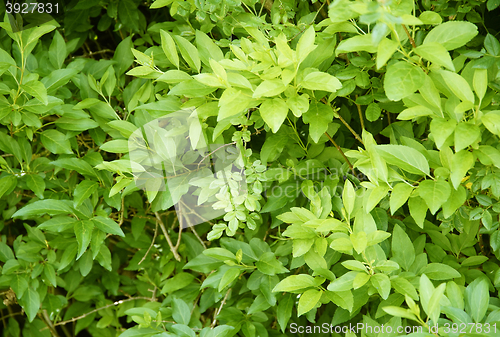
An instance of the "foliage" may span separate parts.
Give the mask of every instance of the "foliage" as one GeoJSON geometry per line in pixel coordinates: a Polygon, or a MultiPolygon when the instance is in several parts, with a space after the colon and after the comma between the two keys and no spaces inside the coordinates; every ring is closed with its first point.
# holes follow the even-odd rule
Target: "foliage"
{"type": "MultiPolygon", "coordinates": [[[[494,336],[500,328],[500,226],[500,102],[498,1],[355,1],[251,0],[197,1],[163,0],[141,3],[136,0],[60,2],[63,16],[17,32],[6,13],[0,29],[0,246],[3,336],[21,336],[282,336],[295,334],[291,327],[358,325],[424,330],[410,336],[494,336]],[[214,176],[200,148],[209,147],[211,156],[230,161],[237,168],[214,176]],[[206,219],[188,207],[183,198],[195,195],[220,216],[206,219]],[[156,142],[136,151],[146,129],[159,134],[156,142]],[[148,162],[161,165],[161,174],[141,185],[139,176],[151,173],[148,162]],[[173,129],[152,128],[168,117],[173,129]]],[[[359,336],[398,336],[404,334],[358,331],[359,336]]]]}

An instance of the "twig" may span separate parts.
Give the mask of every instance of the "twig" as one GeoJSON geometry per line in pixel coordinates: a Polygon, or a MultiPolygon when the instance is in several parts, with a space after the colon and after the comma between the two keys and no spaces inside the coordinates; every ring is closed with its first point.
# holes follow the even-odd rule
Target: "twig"
{"type": "Polygon", "coordinates": [[[198,168],[199,168],[202,162],[207,158],[220,149],[227,146],[236,144],[236,141],[234,141],[234,142],[226,144],[223,145],[219,147],[213,151],[208,154],[204,157],[202,159],[198,164],[198,168]]]}
{"type": "MultiPolygon", "coordinates": [[[[193,233],[197,238],[202,245],[205,250],[207,248],[205,244],[194,228],[189,218],[190,217],[186,217],[187,223],[188,221],[188,226],[193,233]]],[[[188,211],[194,214],[200,218],[200,219],[205,221],[206,223],[208,220],[199,215],[192,210],[191,208],[181,201],[180,202],[181,204],[188,209],[188,211]]]]}
{"type": "Polygon", "coordinates": [[[155,216],[157,220],[157,222],[162,230],[164,234],[168,244],[174,256],[174,257],[177,261],[181,261],[181,258],[177,252],[176,248],[173,245],[171,240],[158,212],[155,212],[155,216]]]}
{"type": "Polygon", "coordinates": [[[211,327],[212,330],[215,327],[217,319],[216,318],[220,313],[225,303],[230,292],[232,288],[229,288],[224,297],[219,308],[215,311],[214,318],[212,322],[210,327],[211,327]]]}
{"type": "Polygon", "coordinates": [[[59,337],[59,335],[56,330],[53,324],[48,315],[46,310],[42,310],[42,314],[38,313],[38,315],[42,320],[45,324],[47,329],[48,328],[49,329],[54,337],[59,337]]]}
{"type": "MultiPolygon", "coordinates": [[[[59,322],[53,325],[55,326],[64,325],[68,323],[74,322],[78,320],[86,317],[89,315],[104,309],[114,306],[119,305],[125,302],[136,300],[142,300],[140,299],[151,301],[151,297],[134,297],[126,299],[117,301],[116,301],[110,304],[92,310],[84,314],[77,317],[72,318],[68,320],[59,322]]],[[[49,328],[44,328],[40,330],[44,330],[49,328]]]]}
{"type": "Polygon", "coordinates": [[[387,112],[388,124],[391,125],[391,121],[390,112],[389,111],[385,111],[387,112]]]}
{"type": "Polygon", "coordinates": [[[204,242],[201,238],[196,231],[193,226],[188,227],[190,228],[190,229],[197,238],[202,245],[205,250],[207,248],[204,242]]]}
{"type": "MultiPolygon", "coordinates": [[[[363,130],[365,130],[364,121],[362,113],[361,106],[355,102],[354,102],[357,107],[358,112],[361,124],[362,131],[363,130]]],[[[356,94],[356,100],[358,96],[356,94]]]]}
{"type": "Polygon", "coordinates": [[[154,232],[154,236],[150,245],[146,253],[143,257],[138,264],[139,265],[145,260],[150,251],[153,246],[156,239],[157,235],[158,222],[156,222],[156,224],[154,232]]]}
{"type": "Polygon", "coordinates": [[[405,32],[408,37],[411,44],[413,48],[416,48],[416,46],[415,42],[413,38],[410,34],[406,26],[407,25],[402,24],[402,26],[405,32]]]}
{"type": "Polygon", "coordinates": [[[341,148],[339,146],[326,131],[325,134],[341,154],[346,161],[349,167],[353,173],[353,175],[356,175],[354,170],[353,166],[345,155],[341,148]]]}
{"type": "MultiPolygon", "coordinates": [[[[353,135],[360,143],[364,145],[364,144],[361,138],[344,119],[338,112],[335,112],[336,117],[338,117],[342,123],[346,126],[353,135]]],[[[331,108],[331,105],[323,98],[321,101],[326,104],[328,104],[331,108]]],[[[333,110],[333,107],[332,108],[333,110]]]]}

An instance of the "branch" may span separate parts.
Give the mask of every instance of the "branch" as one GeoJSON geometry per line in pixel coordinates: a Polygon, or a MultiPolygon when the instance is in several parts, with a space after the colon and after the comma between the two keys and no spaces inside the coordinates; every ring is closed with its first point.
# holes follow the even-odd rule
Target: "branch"
{"type": "Polygon", "coordinates": [[[411,44],[413,48],[416,48],[416,46],[415,42],[413,38],[410,34],[406,26],[407,25],[402,24],[402,26],[405,32],[408,37],[411,44]]]}
{"type": "Polygon", "coordinates": [[[150,245],[146,253],[143,257],[138,264],[139,265],[145,260],[147,255],[148,255],[150,251],[153,246],[156,239],[157,235],[158,222],[156,222],[156,224],[154,232],[154,236],[150,245]]]}
{"type": "Polygon", "coordinates": [[[353,173],[353,175],[356,175],[352,164],[351,164],[349,160],[345,155],[341,148],[339,146],[326,131],[325,134],[341,154],[346,161],[349,167],[353,173]]]}
{"type": "MultiPolygon", "coordinates": [[[[358,112],[361,124],[361,125],[362,130],[366,130],[365,129],[364,121],[362,113],[361,106],[355,102],[354,102],[357,107],[358,112]]],[[[356,100],[358,98],[357,94],[356,96],[356,100]]]]}
{"type": "Polygon", "coordinates": [[[216,310],[214,314],[214,318],[210,327],[211,327],[212,330],[215,327],[217,319],[216,318],[220,313],[225,303],[230,292],[232,288],[229,288],[224,297],[222,301],[220,306],[219,306],[218,310],[216,310]]]}
{"type": "Polygon", "coordinates": [[[162,230],[166,238],[168,244],[174,256],[174,257],[177,261],[181,261],[181,258],[177,252],[176,248],[173,245],[171,240],[158,212],[155,212],[155,217],[156,215],[157,222],[162,230]]]}

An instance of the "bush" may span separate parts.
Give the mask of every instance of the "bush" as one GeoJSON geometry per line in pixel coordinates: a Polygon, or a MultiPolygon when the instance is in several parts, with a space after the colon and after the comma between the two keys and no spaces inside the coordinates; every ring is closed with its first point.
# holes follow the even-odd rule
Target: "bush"
{"type": "MultiPolygon", "coordinates": [[[[0,246],[3,336],[201,336],[284,336],[328,333],[334,336],[496,336],[500,327],[500,267],[500,140],[500,44],[497,38],[500,1],[320,1],[268,0],[180,1],[90,0],[50,3],[57,12],[23,14],[21,1],[6,2],[0,25],[0,210],[0,246]]],[[[48,12],[48,3],[37,8],[48,12]]]]}

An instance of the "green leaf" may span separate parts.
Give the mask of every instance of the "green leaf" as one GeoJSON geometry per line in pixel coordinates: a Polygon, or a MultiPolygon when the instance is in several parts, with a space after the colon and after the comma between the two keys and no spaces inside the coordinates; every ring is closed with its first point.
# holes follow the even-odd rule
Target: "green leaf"
{"type": "Polygon", "coordinates": [[[440,70],[436,72],[438,72],[442,77],[444,81],[450,89],[461,101],[465,102],[474,103],[474,95],[471,89],[469,83],[465,79],[465,78],[453,72],[448,71],[444,70],[440,70]]]}
{"type": "Polygon", "coordinates": [[[414,49],[415,53],[416,53],[426,59],[437,65],[445,67],[452,71],[455,71],[455,68],[449,53],[443,46],[442,44],[435,42],[427,42],[414,49]]]}
{"type": "Polygon", "coordinates": [[[392,244],[391,248],[392,254],[392,260],[396,261],[401,267],[407,271],[409,271],[412,265],[415,260],[415,251],[414,246],[412,242],[404,230],[398,225],[396,225],[393,232],[392,237],[392,244]]]}
{"type": "Polygon", "coordinates": [[[447,139],[455,130],[457,123],[453,120],[447,120],[443,118],[434,118],[431,122],[430,126],[430,130],[434,139],[437,148],[440,149],[443,145],[447,139]]]}
{"type": "Polygon", "coordinates": [[[72,210],[65,201],[51,199],[47,199],[43,200],[36,201],[27,205],[16,212],[11,217],[27,217],[27,218],[35,216],[38,217],[46,213],[50,215],[64,214],[68,214],[72,213],[72,210]]]}
{"type": "Polygon", "coordinates": [[[230,268],[223,274],[218,287],[218,291],[220,292],[228,286],[235,280],[239,277],[240,273],[240,269],[238,268],[230,268]]]}
{"type": "Polygon", "coordinates": [[[429,279],[436,280],[446,280],[454,278],[458,278],[462,276],[456,269],[448,265],[440,263],[430,263],[423,268],[422,273],[423,274],[427,275],[429,279]]]}
{"type": "Polygon", "coordinates": [[[120,22],[128,28],[132,28],[133,32],[139,32],[139,22],[140,18],[137,4],[132,0],[121,0],[118,4],[118,15],[120,22]]]}
{"type": "Polygon", "coordinates": [[[424,222],[426,215],[428,207],[423,199],[417,196],[414,196],[409,198],[408,205],[410,211],[410,215],[412,216],[416,223],[420,228],[424,228],[424,222]]]}
{"type": "Polygon", "coordinates": [[[451,189],[447,181],[443,181],[425,180],[420,183],[417,190],[419,195],[426,203],[430,210],[432,214],[435,214],[440,207],[447,201],[451,193],[451,189]]]}
{"type": "Polygon", "coordinates": [[[378,273],[371,276],[370,280],[372,284],[379,293],[381,297],[385,300],[387,299],[390,293],[391,286],[391,282],[388,276],[384,274],[378,273]]]}
{"type": "Polygon", "coordinates": [[[191,68],[192,69],[199,73],[201,65],[201,62],[198,53],[198,51],[194,45],[193,45],[187,40],[179,35],[174,35],[174,38],[176,41],[182,56],[191,68]]]}
{"type": "Polygon", "coordinates": [[[318,142],[320,138],[328,129],[328,125],[333,119],[334,114],[332,108],[329,106],[320,102],[314,101],[309,105],[309,109],[303,116],[303,122],[309,124],[309,134],[315,143],[319,143],[318,142]]]}
{"type": "Polygon", "coordinates": [[[0,179],[0,198],[7,192],[12,189],[17,185],[17,178],[13,175],[7,175],[0,179]]]}
{"type": "Polygon", "coordinates": [[[293,275],[289,276],[282,280],[273,288],[272,292],[294,292],[311,287],[315,287],[314,279],[312,276],[305,274],[301,274],[297,275],[293,275]]]}
{"type": "Polygon", "coordinates": [[[45,188],[45,182],[43,178],[37,174],[30,174],[26,176],[26,183],[28,187],[32,190],[39,199],[44,199],[44,195],[43,195],[45,188]]]}
{"type": "Polygon", "coordinates": [[[406,318],[411,320],[418,321],[417,317],[408,309],[400,308],[402,307],[391,306],[387,306],[382,308],[385,312],[393,316],[398,317],[406,318]]]}
{"type": "Polygon", "coordinates": [[[299,64],[314,50],[317,46],[314,45],[315,39],[315,31],[313,26],[310,26],[302,35],[299,40],[297,44],[296,51],[297,57],[299,64]]]}
{"type": "Polygon", "coordinates": [[[346,179],[342,195],[342,199],[344,207],[348,215],[352,214],[354,207],[356,197],[356,193],[352,184],[348,179],[346,179]]]}
{"type": "Polygon", "coordinates": [[[54,267],[51,264],[47,263],[44,265],[44,269],[43,272],[45,276],[49,281],[53,287],[55,287],[57,286],[56,275],[54,267]]]}
{"type": "Polygon", "coordinates": [[[451,192],[449,199],[442,205],[443,209],[443,214],[444,218],[448,218],[455,213],[456,210],[465,203],[467,194],[465,189],[462,185],[458,185],[456,189],[452,189],[451,192]]]}
{"type": "Polygon", "coordinates": [[[284,333],[287,327],[288,322],[291,317],[293,308],[295,301],[292,294],[285,294],[281,300],[279,302],[277,308],[277,320],[282,332],[284,333]]]}
{"type": "Polygon", "coordinates": [[[223,93],[219,101],[219,106],[218,121],[222,120],[229,117],[242,113],[249,105],[251,101],[251,97],[244,94],[243,95],[241,91],[234,88],[227,88],[223,93]]]}
{"type": "Polygon", "coordinates": [[[489,280],[483,276],[476,279],[469,284],[465,290],[466,307],[466,311],[469,313],[473,320],[477,323],[481,322],[486,313],[487,312],[490,298],[489,291],[489,280]]]}
{"type": "Polygon", "coordinates": [[[265,80],[261,83],[259,85],[255,90],[253,96],[253,98],[267,97],[271,97],[276,96],[285,91],[286,87],[281,80],[277,79],[273,79],[275,80],[265,80]]]}
{"type": "Polygon", "coordinates": [[[55,154],[72,154],[71,145],[69,139],[67,139],[66,135],[54,129],[50,129],[42,132],[41,135],[41,141],[44,146],[51,152],[55,154]]]}
{"type": "Polygon", "coordinates": [[[455,130],[455,152],[459,152],[461,150],[466,148],[481,138],[481,133],[479,127],[473,124],[465,122],[460,122],[457,126],[455,130]]]}
{"type": "Polygon", "coordinates": [[[84,200],[91,196],[97,189],[99,185],[97,182],[92,181],[88,180],[83,181],[77,185],[73,193],[74,201],[74,207],[77,207],[82,204],[84,200]]]}
{"type": "Polygon", "coordinates": [[[452,50],[461,47],[467,43],[479,33],[476,25],[470,22],[458,21],[448,21],[437,26],[428,33],[424,40],[424,44],[432,42],[439,43],[447,50],[452,50]]]}
{"type": "Polygon", "coordinates": [[[49,48],[49,59],[52,65],[57,69],[61,69],[62,66],[66,57],[67,50],[66,49],[66,44],[63,38],[60,33],[56,29],[53,39],[49,48]]]}
{"type": "Polygon", "coordinates": [[[319,301],[323,293],[323,291],[315,289],[309,289],[302,294],[299,299],[298,306],[298,316],[302,316],[301,315],[308,312],[314,308],[319,301]]]}
{"type": "Polygon", "coordinates": [[[429,175],[429,165],[427,160],[423,154],[417,150],[408,146],[400,145],[378,145],[376,147],[388,164],[396,165],[396,166],[408,172],[419,175],[429,175]]]}
{"type": "Polygon", "coordinates": [[[33,322],[33,321],[37,314],[39,309],[40,309],[40,297],[37,291],[35,290],[31,287],[29,287],[27,291],[19,301],[19,303],[23,308],[25,312],[28,317],[29,322],[33,322]]]}
{"type": "Polygon", "coordinates": [[[412,94],[424,84],[425,80],[425,74],[419,67],[411,65],[406,62],[401,61],[388,66],[388,68],[384,80],[384,88],[388,98],[393,101],[398,101],[412,94]]]}
{"type": "Polygon", "coordinates": [[[26,276],[19,274],[15,274],[12,279],[10,283],[10,286],[14,292],[17,298],[17,299],[21,299],[24,294],[28,288],[28,285],[27,276],[26,276]]]}
{"type": "Polygon", "coordinates": [[[358,35],[341,41],[336,49],[336,53],[337,57],[340,53],[347,53],[352,52],[365,51],[371,53],[375,53],[377,50],[377,46],[374,45],[372,41],[372,34],[366,34],[364,35],[358,35]]]}
{"type": "Polygon", "coordinates": [[[485,127],[492,133],[498,136],[500,136],[500,110],[495,110],[489,112],[482,116],[482,121],[485,127]]]}
{"type": "Polygon", "coordinates": [[[161,45],[164,52],[169,61],[175,66],[179,69],[179,58],[177,52],[177,48],[174,41],[168,32],[164,31],[165,30],[160,30],[161,40],[161,45]]]}
{"type": "Polygon", "coordinates": [[[380,106],[376,103],[372,103],[367,106],[365,113],[366,119],[372,122],[373,122],[379,119],[381,114],[381,110],[380,106]]]}
{"type": "Polygon", "coordinates": [[[209,60],[212,59],[216,61],[220,61],[224,59],[224,55],[220,48],[215,44],[213,39],[212,39],[206,34],[200,30],[196,30],[196,43],[201,61],[206,65],[209,66],[209,60]]]}
{"type": "Polygon", "coordinates": [[[188,325],[191,318],[191,310],[187,304],[181,299],[174,298],[172,308],[172,316],[174,319],[176,323],[188,325]]]}
{"type": "Polygon", "coordinates": [[[96,128],[100,125],[93,120],[89,119],[81,118],[81,119],[65,117],[63,116],[55,121],[55,124],[60,128],[65,130],[74,131],[79,131],[77,132],[85,131],[96,128]]]}
{"type": "Polygon", "coordinates": [[[119,225],[113,220],[112,219],[100,216],[98,216],[91,219],[93,223],[97,228],[106,233],[123,237],[125,237],[125,235],[119,225]]]}
{"type": "Polygon", "coordinates": [[[484,97],[486,93],[488,84],[488,71],[485,69],[475,69],[474,73],[473,82],[473,87],[476,94],[481,101],[484,97]]]}
{"type": "Polygon", "coordinates": [[[307,74],[303,80],[300,84],[303,88],[314,90],[321,90],[326,91],[335,92],[342,87],[341,82],[335,77],[327,73],[323,72],[312,72],[307,74]]]}
{"type": "Polygon", "coordinates": [[[399,208],[405,204],[414,189],[413,186],[409,185],[405,183],[399,183],[394,186],[394,187],[391,193],[390,202],[391,215],[392,214],[394,214],[399,208]]]}
{"type": "Polygon", "coordinates": [[[430,109],[424,106],[418,105],[404,110],[399,114],[397,118],[400,120],[409,120],[420,117],[425,116],[435,116],[435,113],[430,109]]]}
{"type": "Polygon", "coordinates": [[[92,236],[92,231],[94,227],[94,222],[89,220],[81,220],[76,222],[74,226],[74,231],[78,244],[78,252],[76,260],[78,260],[82,256],[89,244],[92,236]]]}
{"type": "Polygon", "coordinates": [[[275,256],[272,252],[266,252],[261,256],[259,260],[256,264],[257,269],[264,274],[269,275],[273,275],[288,272],[288,270],[282,265],[281,261],[277,260],[275,256]]]}
{"type": "Polygon", "coordinates": [[[461,184],[462,180],[466,175],[468,171],[474,164],[474,157],[472,153],[465,150],[462,150],[457,153],[453,155],[452,160],[450,166],[450,178],[454,188],[457,189],[460,184],[461,184]]]}
{"type": "MultiPolygon", "coordinates": [[[[181,272],[170,278],[166,280],[161,292],[163,294],[167,293],[169,294],[176,291],[181,289],[191,284],[191,283],[195,278],[196,277],[192,274],[184,272],[181,272]]],[[[193,261],[192,259],[190,262],[193,261]]]]}
{"type": "Polygon", "coordinates": [[[288,110],[286,103],[283,99],[279,98],[265,100],[261,105],[259,109],[262,117],[266,124],[272,129],[273,133],[276,133],[279,129],[287,116],[288,110]]]}
{"type": "Polygon", "coordinates": [[[116,139],[108,142],[100,146],[100,149],[107,152],[114,153],[129,153],[128,142],[127,140],[120,139],[116,139]]]}
{"type": "Polygon", "coordinates": [[[30,81],[26,83],[21,84],[21,88],[29,94],[36,98],[45,105],[48,105],[47,89],[46,88],[40,81],[33,80],[35,81],[30,81]]]}
{"type": "Polygon", "coordinates": [[[377,69],[379,69],[383,67],[391,57],[397,49],[399,45],[398,43],[392,40],[385,38],[383,38],[380,42],[377,49],[377,54],[376,65],[377,69]]]}
{"type": "MultiPolygon", "coordinates": [[[[90,272],[93,266],[93,261],[92,254],[90,250],[88,250],[81,256],[81,260],[78,256],[76,260],[80,259],[78,263],[80,272],[83,277],[87,276],[90,272]]],[[[103,246],[101,247],[106,247],[104,246],[103,246]]]]}
{"type": "Polygon", "coordinates": [[[433,322],[437,322],[438,319],[441,312],[441,308],[440,303],[444,294],[444,292],[446,288],[446,283],[442,283],[437,287],[434,290],[428,302],[426,311],[429,317],[432,321],[433,322]]]}

